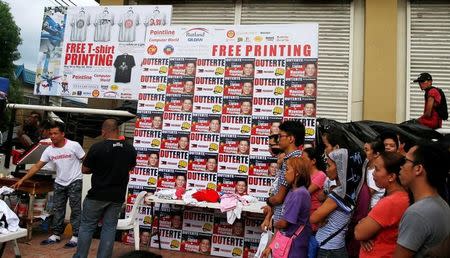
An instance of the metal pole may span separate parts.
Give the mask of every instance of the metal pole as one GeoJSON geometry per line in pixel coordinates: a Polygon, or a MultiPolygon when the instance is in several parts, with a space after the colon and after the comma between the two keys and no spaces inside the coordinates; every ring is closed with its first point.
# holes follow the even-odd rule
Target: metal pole
{"type": "Polygon", "coordinates": [[[7,169],[9,169],[10,165],[11,154],[12,148],[12,140],[14,127],[16,115],[16,109],[12,109],[11,111],[11,115],[9,127],[8,132],[6,145],[5,162],[4,167],[7,169]]]}

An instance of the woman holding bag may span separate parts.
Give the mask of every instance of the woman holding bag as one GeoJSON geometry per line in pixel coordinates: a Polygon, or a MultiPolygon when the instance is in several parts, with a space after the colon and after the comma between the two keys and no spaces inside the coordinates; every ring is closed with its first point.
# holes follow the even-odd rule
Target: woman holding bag
{"type": "Polygon", "coordinates": [[[322,224],[323,226],[319,228],[316,234],[316,239],[319,245],[318,258],[333,257],[339,258],[348,257],[348,256],[345,246],[345,238],[348,225],[351,216],[349,212],[344,210],[338,203],[340,200],[344,199],[347,188],[346,181],[348,153],[347,149],[335,149],[328,154],[327,161],[327,175],[330,180],[335,180],[336,186],[332,188],[330,193],[323,204],[311,215],[310,222],[322,224]]]}
{"type": "Polygon", "coordinates": [[[308,256],[308,250],[309,238],[311,234],[311,227],[309,221],[309,214],[311,203],[311,198],[307,189],[311,181],[309,173],[309,168],[307,164],[302,158],[294,157],[287,160],[287,168],[285,178],[288,184],[292,186],[285,199],[282,207],[283,217],[273,226],[278,230],[271,243],[264,251],[262,257],[268,257],[271,253],[273,258],[282,258],[286,257],[293,258],[303,258],[308,256]]]}

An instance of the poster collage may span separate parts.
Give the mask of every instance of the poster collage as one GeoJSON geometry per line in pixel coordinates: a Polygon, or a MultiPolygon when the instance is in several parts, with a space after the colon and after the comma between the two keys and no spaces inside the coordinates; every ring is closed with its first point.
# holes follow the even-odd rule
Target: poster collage
{"type": "Polygon", "coordinates": [[[172,6],[168,5],[150,6],[106,6],[84,7],[70,6],[46,7],[44,11],[35,83],[34,94],[39,95],[93,98],[122,99],[137,99],[138,89],[134,86],[139,84],[140,69],[139,63],[145,50],[145,44],[149,36],[146,32],[152,27],[169,25],[171,20],[172,6]]]}
{"type": "MultiPolygon", "coordinates": [[[[178,187],[216,190],[221,193],[234,192],[251,195],[262,201],[267,197],[277,170],[276,159],[272,158],[268,150],[268,135],[278,133],[280,122],[287,120],[299,120],[306,126],[306,141],[313,141],[315,135],[318,58],[318,24],[312,23],[273,25],[230,26],[170,26],[172,6],[167,5],[140,6],[46,7],[42,26],[40,48],[34,93],[38,95],[64,96],[111,99],[137,100],[137,118],[134,135],[134,146],[138,150],[137,165],[130,175],[126,213],[131,211],[136,195],[143,190],[151,194],[156,191],[178,187]]],[[[227,257],[253,257],[259,243],[262,215],[247,213],[231,225],[227,223],[226,214],[219,211],[185,207],[162,206],[159,217],[152,218],[152,208],[146,195],[143,205],[139,207],[140,233],[140,244],[144,246],[159,247],[158,236],[151,236],[159,223],[160,228],[161,246],[165,249],[227,257]]],[[[132,232],[123,232],[122,240],[130,244],[134,242],[132,232]]]]}
{"type": "MultiPolygon", "coordinates": [[[[146,46],[147,51],[141,62],[142,73],[140,78],[137,109],[138,113],[134,136],[134,145],[138,152],[137,165],[130,175],[128,209],[130,210],[135,196],[142,190],[150,192],[180,187],[215,190],[222,193],[234,192],[249,194],[263,201],[268,195],[277,170],[276,160],[270,154],[268,148],[268,135],[278,133],[280,123],[285,120],[301,120],[306,126],[306,141],[312,141],[315,135],[317,83],[317,52],[318,24],[297,24],[278,26],[220,26],[192,27],[173,26],[150,30],[150,39],[146,46]]],[[[231,225],[227,223],[226,214],[219,211],[185,207],[175,207],[163,206],[160,217],[152,221],[150,206],[142,206],[139,210],[141,223],[140,240],[142,245],[158,247],[157,236],[150,237],[159,219],[161,246],[165,249],[199,253],[225,257],[253,257],[258,245],[261,232],[259,226],[263,219],[261,215],[248,213],[231,225]]],[[[132,233],[124,235],[124,240],[132,242],[132,233]]]]}

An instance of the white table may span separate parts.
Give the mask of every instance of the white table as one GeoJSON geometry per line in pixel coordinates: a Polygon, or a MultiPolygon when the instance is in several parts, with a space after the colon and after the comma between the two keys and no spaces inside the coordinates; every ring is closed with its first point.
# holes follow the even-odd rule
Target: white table
{"type": "MultiPolygon", "coordinates": [[[[195,207],[206,208],[215,209],[219,209],[220,211],[220,203],[216,203],[202,202],[188,204],[182,200],[165,199],[156,197],[157,196],[151,196],[150,199],[152,202],[162,204],[168,204],[186,206],[195,207]]],[[[243,210],[242,211],[262,214],[263,212],[262,207],[268,205],[264,202],[257,202],[255,203],[251,203],[247,206],[243,206],[243,210]]]]}

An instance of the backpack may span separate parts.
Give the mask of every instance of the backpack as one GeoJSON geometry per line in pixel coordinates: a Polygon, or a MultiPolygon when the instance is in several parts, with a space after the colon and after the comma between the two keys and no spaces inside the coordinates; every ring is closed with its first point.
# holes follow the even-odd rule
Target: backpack
{"type": "Polygon", "coordinates": [[[441,97],[441,101],[440,104],[435,107],[435,109],[439,116],[442,120],[448,120],[448,108],[447,104],[446,97],[442,89],[435,87],[428,87],[430,88],[426,89],[425,96],[425,102],[428,98],[428,94],[431,89],[435,88],[439,93],[441,97]]]}

